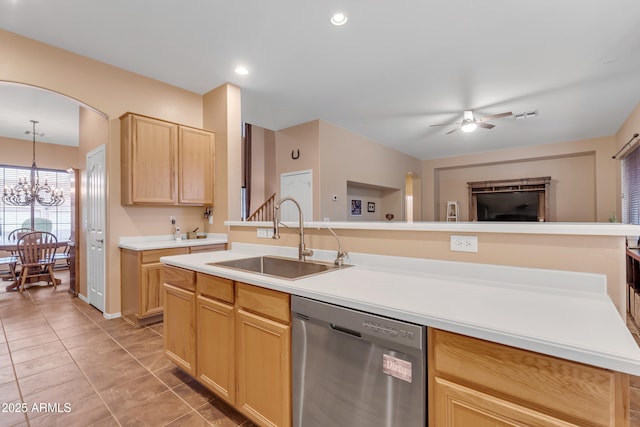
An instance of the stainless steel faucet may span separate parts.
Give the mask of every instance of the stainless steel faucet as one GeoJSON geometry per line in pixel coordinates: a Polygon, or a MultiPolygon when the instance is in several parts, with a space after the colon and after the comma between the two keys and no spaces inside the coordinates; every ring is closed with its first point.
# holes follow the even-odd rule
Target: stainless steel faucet
{"type": "Polygon", "coordinates": [[[338,247],[336,259],[334,260],[334,264],[339,267],[343,265],[344,261],[344,259],[348,256],[347,252],[342,250],[340,240],[335,232],[329,227],[327,227],[327,228],[336,239],[338,244],[338,247]]]}
{"type": "Polygon", "coordinates": [[[298,210],[299,214],[299,244],[298,259],[301,261],[306,261],[306,256],[313,256],[313,250],[305,248],[304,235],[304,223],[302,209],[299,203],[293,198],[288,196],[281,199],[274,204],[273,215],[273,239],[280,239],[279,230],[279,222],[278,211],[282,203],[286,201],[290,201],[294,203],[298,210]]]}

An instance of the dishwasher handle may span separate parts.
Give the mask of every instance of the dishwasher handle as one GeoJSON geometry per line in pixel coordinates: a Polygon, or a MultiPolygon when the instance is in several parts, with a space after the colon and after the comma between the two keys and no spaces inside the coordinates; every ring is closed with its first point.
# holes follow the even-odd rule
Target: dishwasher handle
{"type": "Polygon", "coordinates": [[[330,327],[334,330],[351,335],[360,338],[362,337],[361,333],[358,332],[351,329],[345,328],[335,324],[336,323],[329,323],[330,327]]]}

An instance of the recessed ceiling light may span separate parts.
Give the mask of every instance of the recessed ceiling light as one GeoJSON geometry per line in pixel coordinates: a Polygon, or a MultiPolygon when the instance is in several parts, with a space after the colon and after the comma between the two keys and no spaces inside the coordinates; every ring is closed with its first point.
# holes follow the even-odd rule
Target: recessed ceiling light
{"type": "Polygon", "coordinates": [[[237,66],[239,67],[235,68],[235,72],[240,75],[247,75],[249,74],[249,70],[246,67],[242,66],[237,66]]]}
{"type": "Polygon", "coordinates": [[[342,12],[338,12],[331,16],[331,23],[336,26],[340,26],[345,25],[348,19],[347,16],[343,13],[342,12]]]}

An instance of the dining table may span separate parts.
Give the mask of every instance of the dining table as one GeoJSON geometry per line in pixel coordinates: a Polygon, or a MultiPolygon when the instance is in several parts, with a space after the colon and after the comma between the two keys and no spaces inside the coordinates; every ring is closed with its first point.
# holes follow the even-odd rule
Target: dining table
{"type": "MultiPolygon", "coordinates": [[[[17,257],[17,240],[7,240],[4,236],[0,238],[0,252],[15,253],[17,257]]],[[[11,278],[3,278],[3,280],[9,280],[12,282],[5,288],[7,292],[17,290],[19,285],[19,272],[17,272],[18,277],[14,280],[11,278]]],[[[65,247],[69,245],[69,240],[58,240],[56,246],[57,250],[65,247]]],[[[32,283],[40,281],[42,279],[38,276],[28,278],[27,283],[32,283]]],[[[43,271],[42,278],[47,277],[48,279],[49,274],[43,271]]],[[[61,284],[61,280],[56,277],[56,285],[61,284]]]]}

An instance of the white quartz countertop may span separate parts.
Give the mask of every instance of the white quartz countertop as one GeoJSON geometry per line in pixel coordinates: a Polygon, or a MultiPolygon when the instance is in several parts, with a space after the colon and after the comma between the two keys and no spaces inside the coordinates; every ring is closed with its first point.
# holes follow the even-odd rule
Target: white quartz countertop
{"type": "MultiPolygon", "coordinates": [[[[209,263],[266,254],[296,257],[298,249],[248,244],[234,244],[233,250],[197,254],[161,257],[163,263],[335,304],[554,356],[635,375],[640,375],[640,350],[606,292],[606,279],[605,275],[561,271],[362,254],[350,254],[348,261],[351,267],[296,280],[281,279],[207,264],[209,263]]],[[[336,254],[330,251],[315,251],[314,259],[331,260],[336,254]]]]}
{"type": "Polygon", "coordinates": [[[168,235],[140,236],[126,237],[119,238],[119,247],[125,249],[138,251],[158,249],[198,246],[229,243],[227,234],[208,233],[206,238],[194,239],[185,239],[177,240],[173,239],[168,235]]]}
{"type": "MultiPolygon", "coordinates": [[[[631,224],[596,222],[446,222],[442,221],[430,222],[403,222],[397,221],[385,222],[367,221],[323,222],[304,221],[304,227],[321,229],[325,228],[340,229],[369,230],[396,231],[424,231],[474,233],[542,234],[563,235],[625,236],[640,236],[640,226],[631,224]]],[[[224,225],[238,227],[273,227],[272,222],[243,221],[226,221],[224,225]]],[[[284,223],[289,226],[298,227],[297,223],[284,223]]]]}

